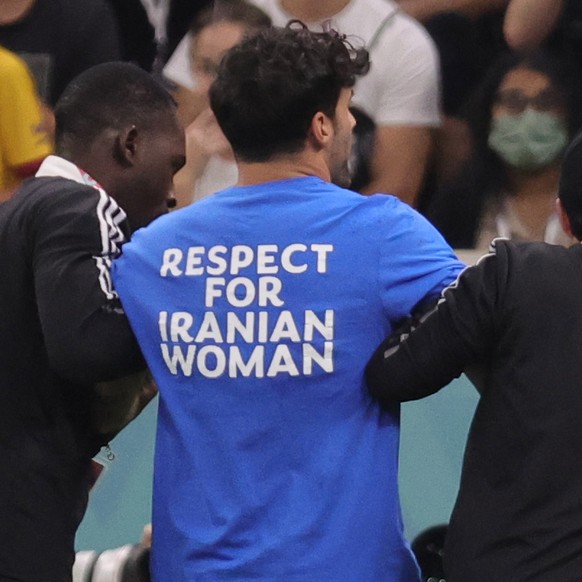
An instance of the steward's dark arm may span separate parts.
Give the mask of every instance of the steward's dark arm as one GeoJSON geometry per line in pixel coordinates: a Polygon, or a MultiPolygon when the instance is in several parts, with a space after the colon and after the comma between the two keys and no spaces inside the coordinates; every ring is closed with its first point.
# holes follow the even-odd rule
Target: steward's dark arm
{"type": "Polygon", "coordinates": [[[103,438],[103,442],[109,442],[124,428],[141,413],[144,408],[157,394],[157,387],[149,371],[145,370],[117,380],[98,383],[93,391],[92,416],[91,420],[93,427],[103,438]]]}
{"type": "Polygon", "coordinates": [[[40,320],[51,366],[57,373],[71,381],[83,384],[94,384],[123,377],[145,368],[145,363],[116,293],[112,289],[109,269],[111,261],[118,253],[125,235],[117,206],[93,188],[76,185],[64,189],[45,205],[37,217],[34,230],[33,267],[35,288],[40,320]]]}
{"type": "Polygon", "coordinates": [[[381,344],[372,357],[366,369],[366,378],[370,393],[388,406],[396,401],[415,400],[434,393],[460,375],[466,367],[484,359],[493,342],[500,299],[498,288],[498,257],[493,254],[481,260],[478,264],[463,271],[457,282],[446,289],[440,302],[422,318],[419,325],[414,324],[407,329],[398,330],[381,344]]]}

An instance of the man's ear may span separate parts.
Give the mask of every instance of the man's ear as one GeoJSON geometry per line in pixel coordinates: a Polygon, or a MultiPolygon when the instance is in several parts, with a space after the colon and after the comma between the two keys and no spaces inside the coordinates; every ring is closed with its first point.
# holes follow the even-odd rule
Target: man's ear
{"type": "Polygon", "coordinates": [[[318,112],[313,116],[310,128],[310,132],[316,144],[321,148],[325,147],[329,142],[333,135],[333,122],[329,117],[322,112],[318,112]]]}
{"type": "Polygon", "coordinates": [[[119,131],[115,138],[113,151],[113,155],[117,162],[124,166],[129,167],[133,166],[135,162],[135,158],[137,150],[138,132],[135,126],[130,127],[119,131]]]}
{"type": "Polygon", "coordinates": [[[561,226],[565,233],[572,237],[576,238],[572,231],[571,222],[559,198],[556,198],[556,207],[559,217],[561,226]]]}

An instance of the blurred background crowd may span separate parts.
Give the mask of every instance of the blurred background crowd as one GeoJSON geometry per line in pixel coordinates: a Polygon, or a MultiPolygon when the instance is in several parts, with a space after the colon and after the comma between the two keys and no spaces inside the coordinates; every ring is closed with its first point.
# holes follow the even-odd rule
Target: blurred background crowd
{"type": "Polygon", "coordinates": [[[357,120],[352,160],[353,189],[365,194],[384,193],[396,195],[422,212],[455,248],[485,250],[494,236],[571,244],[557,222],[554,204],[560,160],[565,147],[582,122],[579,101],[582,58],[582,7],[572,0],[327,0],[316,3],[300,0],[5,0],[0,8],[0,200],[8,198],[21,180],[33,174],[44,157],[51,152],[54,128],[52,109],[64,87],[78,73],[99,62],[128,60],[157,75],[175,95],[187,142],[187,163],[174,182],[180,207],[236,182],[237,173],[231,150],[208,106],[207,93],[223,53],[245,35],[265,26],[282,26],[291,19],[300,19],[313,29],[331,27],[348,36],[355,47],[365,45],[371,53],[371,71],[356,84],[352,107],[357,120]]]}

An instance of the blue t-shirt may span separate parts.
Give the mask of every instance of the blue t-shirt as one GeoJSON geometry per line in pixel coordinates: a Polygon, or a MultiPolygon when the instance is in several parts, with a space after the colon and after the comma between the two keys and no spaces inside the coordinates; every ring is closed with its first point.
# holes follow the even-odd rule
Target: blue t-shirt
{"type": "Polygon", "coordinates": [[[398,489],[399,406],[386,413],[367,395],[363,374],[366,362],[390,329],[422,299],[439,293],[464,267],[436,230],[419,214],[391,195],[362,196],[311,176],[228,189],[160,219],[134,235],[113,267],[114,281],[160,391],[154,482],[152,568],[155,581],[165,581],[419,582],[419,570],[403,534],[398,489]]]}

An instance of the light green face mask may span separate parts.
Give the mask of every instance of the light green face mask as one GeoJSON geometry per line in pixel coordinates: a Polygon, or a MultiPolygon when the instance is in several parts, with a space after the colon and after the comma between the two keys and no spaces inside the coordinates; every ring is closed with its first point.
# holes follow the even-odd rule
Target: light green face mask
{"type": "Polygon", "coordinates": [[[527,108],[524,112],[516,115],[503,115],[493,119],[488,141],[489,147],[494,151],[507,163],[516,168],[524,170],[534,170],[547,166],[556,160],[564,150],[568,142],[568,133],[564,122],[556,115],[527,108]]]}

